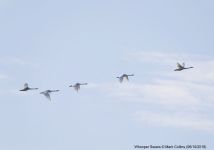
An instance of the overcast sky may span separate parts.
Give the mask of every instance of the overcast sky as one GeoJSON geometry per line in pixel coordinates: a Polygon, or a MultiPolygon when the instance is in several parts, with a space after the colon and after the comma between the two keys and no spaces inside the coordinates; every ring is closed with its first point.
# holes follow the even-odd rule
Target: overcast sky
{"type": "Polygon", "coordinates": [[[0,150],[81,150],[85,149],[96,150],[129,150],[134,149],[134,145],[146,146],[151,145],[159,146],[166,145],[206,145],[208,149],[213,149],[214,127],[214,34],[213,8],[214,1],[210,0],[138,0],[132,1],[124,0],[92,1],[62,0],[38,0],[34,1],[22,0],[0,0],[0,107],[0,150]],[[177,62],[181,63],[185,62],[186,67],[195,67],[192,69],[175,72],[177,62]],[[122,85],[116,77],[124,73],[135,75],[130,77],[128,83],[125,79],[122,85]],[[47,100],[44,95],[38,93],[48,89],[60,91],[51,94],[51,101],[47,100]],[[73,88],[69,86],[77,82],[89,84],[81,86],[80,90],[77,95],[73,88]],[[38,90],[21,92],[25,82],[32,88],[39,88],[38,90]]]}

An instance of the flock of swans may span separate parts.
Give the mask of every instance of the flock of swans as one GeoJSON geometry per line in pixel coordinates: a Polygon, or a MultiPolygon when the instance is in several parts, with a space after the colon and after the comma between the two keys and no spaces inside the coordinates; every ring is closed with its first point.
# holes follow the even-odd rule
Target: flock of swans
{"type": "MultiPolygon", "coordinates": [[[[51,92],[57,92],[60,90],[45,90],[47,91],[40,92],[40,94],[44,94],[45,97],[50,101],[51,101],[50,96],[51,92]]],[[[87,85],[87,83],[76,83],[68,87],[73,87],[76,93],[78,93],[78,90],[80,90],[80,85],[87,85]]],[[[128,81],[129,81],[128,75],[129,76],[134,76],[134,74],[130,75],[124,74],[121,75],[116,78],[119,78],[119,82],[122,83],[124,78],[128,81]]],[[[182,67],[178,62],[177,65],[178,69],[173,70],[176,71],[181,71],[185,69],[189,69],[194,67],[185,68],[184,65],[185,67],[185,63],[182,64],[182,67]]],[[[25,83],[24,86],[25,87],[21,90],[20,91],[36,90],[39,88],[29,88],[27,83],[25,83]]]]}

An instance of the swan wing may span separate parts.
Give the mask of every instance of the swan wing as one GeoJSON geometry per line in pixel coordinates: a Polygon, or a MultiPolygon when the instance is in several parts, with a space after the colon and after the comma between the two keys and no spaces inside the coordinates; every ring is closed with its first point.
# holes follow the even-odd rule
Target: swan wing
{"type": "Polygon", "coordinates": [[[24,85],[24,88],[28,87],[28,84],[26,82],[24,85]]]}
{"type": "Polygon", "coordinates": [[[178,69],[182,69],[183,68],[178,62],[177,65],[178,69]]]}
{"type": "Polygon", "coordinates": [[[123,76],[119,77],[119,82],[122,83],[123,81],[123,76]]]}
{"type": "Polygon", "coordinates": [[[45,95],[45,97],[50,101],[51,101],[50,96],[48,92],[47,92],[43,94],[45,95]]]}
{"type": "Polygon", "coordinates": [[[129,81],[128,76],[124,76],[124,78],[128,81],[129,81]]]}
{"type": "Polygon", "coordinates": [[[183,68],[185,65],[185,63],[183,63],[182,66],[183,68]]]}
{"type": "Polygon", "coordinates": [[[78,93],[78,86],[73,86],[76,93],[78,93]]]}

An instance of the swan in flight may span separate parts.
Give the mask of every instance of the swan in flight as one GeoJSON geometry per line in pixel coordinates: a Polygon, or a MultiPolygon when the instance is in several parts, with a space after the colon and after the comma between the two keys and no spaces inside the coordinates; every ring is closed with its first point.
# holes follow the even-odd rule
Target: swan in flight
{"type": "Polygon", "coordinates": [[[25,87],[21,90],[20,91],[35,90],[39,89],[37,88],[29,88],[27,83],[25,83],[24,86],[25,87]]]}
{"type": "Polygon", "coordinates": [[[184,69],[189,69],[194,67],[185,68],[184,65],[185,67],[185,63],[182,64],[182,67],[178,62],[177,65],[178,69],[173,70],[176,71],[180,71],[184,69]]]}
{"type": "Polygon", "coordinates": [[[120,76],[116,78],[119,78],[119,82],[122,83],[123,82],[123,78],[124,78],[128,81],[129,81],[128,76],[134,76],[134,74],[130,75],[123,74],[120,76]]]}
{"type": "Polygon", "coordinates": [[[43,92],[40,92],[40,94],[44,94],[46,98],[50,101],[51,101],[49,93],[50,95],[52,91],[53,92],[58,92],[60,90],[47,90],[43,92]]]}
{"type": "Polygon", "coordinates": [[[78,90],[80,90],[80,85],[87,85],[87,83],[76,83],[68,87],[74,87],[75,92],[78,93],[78,90]]]}

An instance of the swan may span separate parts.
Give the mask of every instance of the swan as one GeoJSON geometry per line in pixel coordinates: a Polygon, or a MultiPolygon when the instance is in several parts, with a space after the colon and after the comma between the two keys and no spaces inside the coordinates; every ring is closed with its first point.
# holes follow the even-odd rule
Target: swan
{"type": "Polygon", "coordinates": [[[24,86],[25,87],[21,90],[20,91],[35,90],[39,89],[37,88],[29,88],[27,83],[25,83],[24,86]]]}
{"type": "Polygon", "coordinates": [[[58,92],[60,90],[47,90],[43,92],[40,92],[40,94],[44,94],[45,97],[50,101],[51,101],[49,93],[50,95],[52,91],[53,92],[58,92]]]}
{"type": "Polygon", "coordinates": [[[76,83],[68,87],[74,87],[75,92],[78,93],[78,90],[80,90],[80,85],[87,85],[87,83],[76,83]]]}
{"type": "Polygon", "coordinates": [[[186,63],[181,64],[184,66],[181,66],[178,62],[177,65],[178,69],[173,70],[176,71],[180,71],[184,69],[189,69],[194,67],[184,68],[185,64],[186,63]]]}
{"type": "Polygon", "coordinates": [[[124,78],[128,81],[129,81],[128,76],[134,76],[134,74],[130,75],[122,74],[123,75],[116,77],[119,78],[119,82],[122,83],[123,82],[123,78],[124,78]]]}

